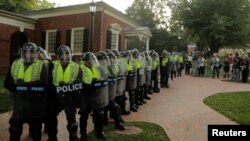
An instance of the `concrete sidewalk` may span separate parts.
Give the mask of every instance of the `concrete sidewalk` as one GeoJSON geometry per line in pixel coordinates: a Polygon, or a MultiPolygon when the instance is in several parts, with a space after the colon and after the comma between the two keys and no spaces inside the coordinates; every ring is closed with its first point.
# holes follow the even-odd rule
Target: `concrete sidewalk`
{"type": "MultiPolygon", "coordinates": [[[[221,81],[221,79],[203,78],[194,77],[186,76],[181,77],[177,78],[170,82],[171,86],[167,89],[161,89],[161,93],[150,95],[153,99],[149,101],[145,105],[141,106],[137,113],[132,113],[127,116],[122,117],[127,121],[143,121],[155,123],[161,126],[166,132],[172,141],[207,141],[207,124],[236,124],[207,106],[203,104],[203,99],[207,97],[216,93],[222,92],[239,91],[249,91],[250,89],[249,84],[236,83],[221,81]]],[[[7,141],[9,136],[8,129],[9,125],[8,122],[10,115],[7,113],[0,115],[0,141],[7,141]]],[[[59,122],[58,127],[59,131],[58,136],[59,141],[68,141],[68,133],[66,127],[66,122],[64,113],[62,112],[59,116],[59,122]]],[[[22,137],[22,141],[31,141],[28,135],[27,130],[27,125],[25,125],[22,137]]],[[[90,117],[88,127],[89,131],[93,129],[92,119],[90,117]]],[[[47,139],[47,135],[43,135],[43,141],[47,139]]]]}

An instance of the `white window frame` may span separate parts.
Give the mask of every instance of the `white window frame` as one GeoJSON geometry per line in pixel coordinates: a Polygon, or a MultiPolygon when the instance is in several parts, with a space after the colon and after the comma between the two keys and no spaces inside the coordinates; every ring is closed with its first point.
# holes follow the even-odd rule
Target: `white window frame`
{"type": "MultiPolygon", "coordinates": [[[[49,39],[49,33],[54,32],[58,32],[57,31],[56,29],[52,30],[46,30],[46,37],[45,50],[50,54],[55,55],[54,50],[53,52],[49,52],[49,41],[48,43],[49,39]]],[[[58,36],[57,33],[56,34],[56,36],[58,36]]],[[[58,37],[54,38],[56,39],[58,37]]],[[[56,41],[55,42],[56,44],[56,41]]],[[[56,49],[56,46],[55,47],[56,49]]]]}
{"type": "Polygon", "coordinates": [[[120,28],[119,24],[115,23],[110,25],[111,37],[111,44],[110,42],[111,46],[111,49],[113,49],[118,50],[119,40],[119,35],[121,31],[121,26],[120,28]],[[112,44],[112,35],[115,34],[116,34],[116,43],[115,48],[112,48],[113,47],[112,44]]]}
{"type": "MultiPolygon", "coordinates": [[[[70,43],[73,56],[74,55],[81,55],[82,53],[83,52],[78,53],[75,53],[74,50],[75,50],[74,47],[74,41],[75,37],[74,39],[75,35],[74,34],[76,30],[83,30],[82,32],[84,33],[84,29],[86,28],[82,27],[79,27],[77,28],[72,28],[71,31],[71,43],[70,43]]],[[[83,38],[82,40],[82,45],[83,43],[83,38]]],[[[83,33],[83,37],[84,39],[84,35],[83,33]]],[[[82,50],[83,51],[83,47],[82,50]]]]}

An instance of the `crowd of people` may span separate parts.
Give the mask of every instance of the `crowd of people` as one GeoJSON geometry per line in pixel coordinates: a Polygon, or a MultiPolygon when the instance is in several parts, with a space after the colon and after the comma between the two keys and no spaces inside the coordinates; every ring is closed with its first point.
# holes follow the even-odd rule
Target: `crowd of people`
{"type": "Polygon", "coordinates": [[[241,54],[240,56],[239,52],[234,52],[236,53],[227,53],[223,56],[220,56],[216,53],[215,52],[211,58],[207,58],[205,59],[203,55],[198,55],[197,59],[191,59],[192,61],[193,70],[194,74],[197,70],[198,72],[198,76],[203,77],[201,76],[205,76],[206,67],[211,67],[212,73],[212,78],[220,78],[220,76],[224,78],[230,79],[236,81],[241,81],[245,83],[249,82],[248,81],[249,73],[249,69],[250,57],[246,54],[241,54]]]}
{"type": "MultiPolygon", "coordinates": [[[[112,50],[100,51],[96,53],[90,52],[84,52],[78,61],[73,60],[72,53],[70,47],[63,45],[59,46],[56,52],[57,58],[53,59],[43,48],[37,47],[35,43],[28,42],[23,45],[21,56],[13,62],[5,80],[4,85],[11,93],[13,109],[13,113],[9,121],[10,127],[9,126],[10,141],[19,141],[22,134],[23,123],[29,123],[29,134],[34,141],[41,141],[42,126],[44,123],[44,130],[48,135],[48,141],[57,141],[58,125],[58,116],[62,111],[65,112],[67,123],[67,129],[69,133],[69,141],[87,141],[87,120],[91,115],[94,123],[94,130],[96,137],[105,140],[106,138],[103,130],[103,126],[108,125],[110,118],[114,119],[115,129],[123,131],[125,130],[124,120],[122,119],[122,115],[127,115],[131,112],[138,112],[139,107],[151,99],[150,94],[159,93],[161,88],[170,88],[169,81],[182,76],[182,71],[185,67],[185,74],[190,76],[190,71],[194,66],[194,62],[198,64],[199,76],[204,76],[206,63],[204,58],[200,55],[196,61],[191,55],[175,52],[171,53],[163,49],[161,56],[155,50],[140,52],[136,49],[122,51],[112,50]],[[80,116],[79,123],[76,119],[77,112],[80,116]],[[78,126],[80,129],[80,139],[77,134],[78,126]]],[[[242,77],[246,77],[243,73],[244,69],[249,68],[249,61],[244,56],[240,59],[236,54],[233,60],[234,64],[232,67],[233,79],[239,79],[238,72],[242,70],[242,77]]],[[[215,54],[211,60],[212,67],[214,73],[213,78],[216,71],[219,78],[220,59],[215,54]]],[[[224,61],[224,70],[228,70],[227,65],[230,71],[230,58],[227,56],[224,61]]],[[[230,73],[225,73],[225,77],[229,77],[230,73]]]]}

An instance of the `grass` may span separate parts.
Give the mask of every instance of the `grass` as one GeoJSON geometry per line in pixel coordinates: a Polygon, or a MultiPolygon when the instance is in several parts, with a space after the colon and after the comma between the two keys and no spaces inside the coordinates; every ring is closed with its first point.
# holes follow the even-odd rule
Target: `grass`
{"type": "MultiPolygon", "coordinates": [[[[137,134],[123,135],[125,134],[119,134],[115,132],[114,125],[113,123],[109,125],[110,126],[104,128],[104,131],[106,135],[108,141],[170,141],[170,140],[164,130],[158,125],[152,123],[142,122],[126,122],[126,126],[133,126],[141,128],[143,130],[141,133],[137,134]]],[[[88,136],[88,140],[94,141],[98,141],[93,132],[90,132],[88,136]]]]}
{"type": "Polygon", "coordinates": [[[3,85],[4,85],[3,83],[5,78],[5,74],[0,74],[0,105],[1,103],[0,109],[0,113],[3,113],[9,111],[10,109],[11,102],[9,96],[10,95],[9,91],[5,89],[3,85]]]}
{"type": "Polygon", "coordinates": [[[250,91],[246,92],[236,92],[224,93],[220,93],[207,97],[203,102],[210,107],[229,118],[231,120],[243,125],[249,125],[250,123],[250,91]]]}

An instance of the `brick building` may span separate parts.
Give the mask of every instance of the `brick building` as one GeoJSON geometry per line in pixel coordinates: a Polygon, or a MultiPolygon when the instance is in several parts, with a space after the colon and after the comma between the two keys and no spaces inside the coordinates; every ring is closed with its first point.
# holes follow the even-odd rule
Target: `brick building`
{"type": "Polygon", "coordinates": [[[30,41],[34,42],[48,51],[53,57],[55,52],[55,51],[59,45],[64,44],[70,46],[74,56],[79,57],[82,52],[92,51],[95,52],[102,50],[110,49],[125,50],[127,47],[128,37],[139,37],[145,44],[145,50],[148,50],[151,33],[148,27],[143,27],[129,18],[121,12],[107,4],[101,1],[96,3],[96,12],[94,17],[93,40],[93,48],[90,47],[92,15],[89,11],[89,4],[84,4],[62,7],[50,9],[31,12],[30,13],[20,14],[13,13],[0,10],[0,51],[3,55],[0,55],[0,73],[3,73],[7,71],[12,61],[16,58],[20,57],[21,53],[20,49],[25,42],[30,41]]]}

